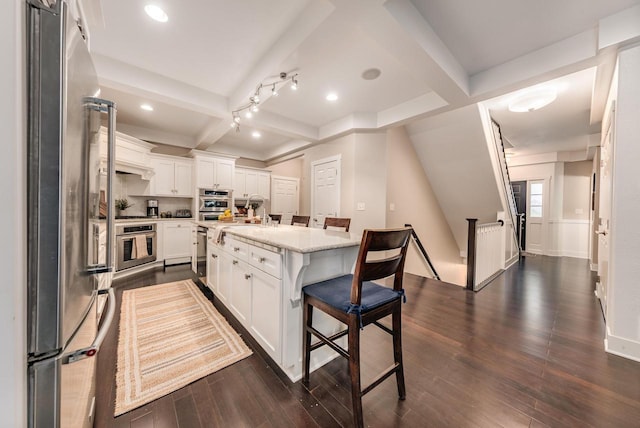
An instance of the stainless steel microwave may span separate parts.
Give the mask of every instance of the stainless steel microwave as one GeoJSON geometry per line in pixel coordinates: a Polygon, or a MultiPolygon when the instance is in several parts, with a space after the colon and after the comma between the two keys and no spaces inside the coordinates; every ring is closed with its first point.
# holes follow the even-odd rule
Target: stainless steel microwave
{"type": "Polygon", "coordinates": [[[200,188],[199,191],[199,197],[203,197],[226,198],[231,199],[232,195],[232,190],[218,189],[210,189],[200,188]]]}

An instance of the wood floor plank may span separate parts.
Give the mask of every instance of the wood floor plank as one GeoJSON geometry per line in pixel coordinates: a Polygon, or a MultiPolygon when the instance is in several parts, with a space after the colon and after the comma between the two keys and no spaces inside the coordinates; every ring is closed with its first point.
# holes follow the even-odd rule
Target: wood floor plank
{"type": "MultiPolygon", "coordinates": [[[[526,257],[477,294],[460,287],[406,274],[404,286],[408,301],[403,307],[403,344],[407,398],[399,401],[393,376],[386,380],[363,398],[365,425],[375,427],[558,427],[638,427],[640,418],[640,363],[608,354],[603,349],[604,323],[598,302],[593,293],[595,279],[584,259],[526,257]]],[[[113,419],[114,383],[117,341],[117,324],[108,334],[99,355],[99,373],[103,376],[97,391],[96,428],[151,426],[158,428],[211,427],[351,427],[351,405],[348,364],[340,357],[312,373],[308,390],[300,382],[292,383],[208,289],[203,291],[254,351],[252,356],[156,401],[113,419]]],[[[388,336],[369,325],[362,333],[362,364],[363,380],[374,376],[392,357],[388,336]]],[[[183,266],[132,277],[116,283],[116,294],[120,296],[123,290],[191,277],[189,266],[183,266]]]]}
{"type": "Polygon", "coordinates": [[[193,428],[206,427],[206,425],[201,425],[194,400],[192,394],[187,394],[174,401],[177,421],[180,428],[193,428]]]}

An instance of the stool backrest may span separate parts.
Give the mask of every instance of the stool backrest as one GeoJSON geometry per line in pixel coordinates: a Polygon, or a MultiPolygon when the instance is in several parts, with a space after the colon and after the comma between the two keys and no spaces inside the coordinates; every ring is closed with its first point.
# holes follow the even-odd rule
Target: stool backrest
{"type": "Polygon", "coordinates": [[[347,233],[349,230],[351,218],[348,218],[326,217],[325,217],[324,221],[324,225],[323,228],[326,229],[329,227],[344,228],[347,233]]]}
{"type": "Polygon", "coordinates": [[[293,215],[292,218],[291,225],[294,225],[307,227],[309,226],[310,216],[305,216],[293,215]]]}
{"type": "Polygon", "coordinates": [[[282,214],[269,214],[269,216],[273,222],[281,223],[282,214]]]}
{"type": "Polygon", "coordinates": [[[403,272],[409,240],[413,229],[407,226],[407,228],[374,230],[366,229],[363,233],[358,256],[355,267],[351,291],[351,303],[357,305],[361,303],[362,282],[386,278],[394,274],[394,290],[402,291],[403,272]],[[390,251],[396,250],[393,255],[382,258],[366,260],[370,252],[390,251]]]}

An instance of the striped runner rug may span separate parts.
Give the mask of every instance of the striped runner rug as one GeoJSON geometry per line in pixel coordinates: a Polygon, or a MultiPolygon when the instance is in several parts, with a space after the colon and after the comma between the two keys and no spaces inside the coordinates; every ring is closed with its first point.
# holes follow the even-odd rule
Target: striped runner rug
{"type": "Polygon", "coordinates": [[[251,355],[251,351],[237,334],[190,279],[176,282],[123,291],[117,359],[115,417],[163,396],[251,355]]]}

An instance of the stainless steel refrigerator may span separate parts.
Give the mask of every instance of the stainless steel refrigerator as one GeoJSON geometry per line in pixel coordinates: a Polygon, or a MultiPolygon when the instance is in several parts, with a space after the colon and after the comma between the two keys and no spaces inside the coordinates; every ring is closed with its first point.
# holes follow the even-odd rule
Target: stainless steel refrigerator
{"type": "Polygon", "coordinates": [[[99,99],[98,81],[82,29],[82,22],[73,18],[65,2],[53,0],[26,0],[28,12],[27,38],[28,52],[28,298],[28,422],[30,427],[92,427],[96,384],[96,355],[113,318],[115,301],[109,280],[112,269],[113,201],[111,178],[114,174],[113,158],[114,146],[115,104],[99,99]],[[99,129],[102,121],[107,121],[109,139],[107,153],[100,153],[99,129]],[[108,305],[99,328],[96,306],[101,292],[108,297],[108,305]]]}

